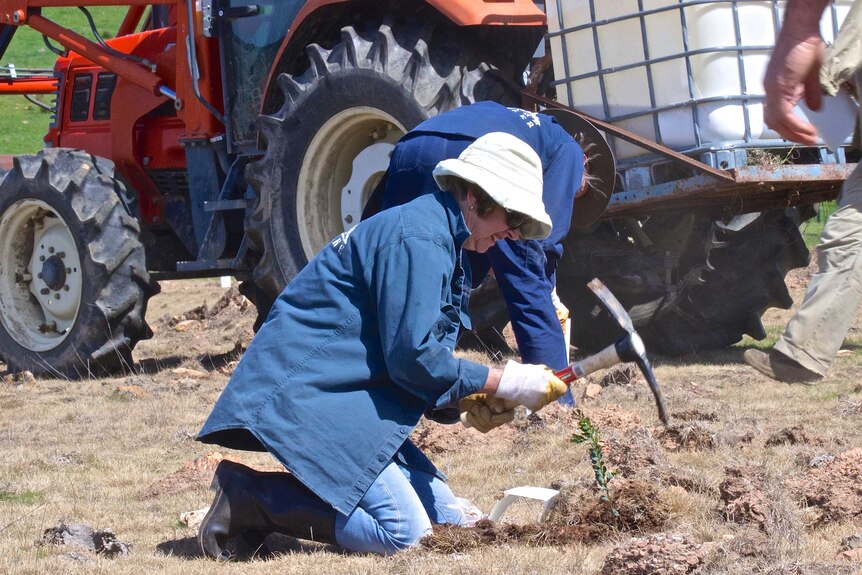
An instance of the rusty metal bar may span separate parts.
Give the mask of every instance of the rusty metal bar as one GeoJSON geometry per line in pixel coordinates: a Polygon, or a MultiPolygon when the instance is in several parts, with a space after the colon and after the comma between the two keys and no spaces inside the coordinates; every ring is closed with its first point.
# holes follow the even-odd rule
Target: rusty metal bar
{"type": "Polygon", "coordinates": [[[55,40],[68,49],[84,56],[94,63],[143,88],[157,95],[161,93],[164,83],[161,77],[137,65],[112,55],[97,44],[80,35],[49,20],[38,14],[29,14],[27,20],[28,25],[35,30],[55,40]]]}
{"type": "Polygon", "coordinates": [[[734,177],[731,173],[714,168],[678,152],[644,138],[632,132],[596,118],[553,100],[527,92],[522,92],[522,97],[528,101],[543,105],[549,108],[556,108],[568,110],[581,116],[592,123],[600,129],[622,139],[656,153],[687,165],[699,171],[724,181],[734,181],[734,177]]]}
{"type": "Polygon", "coordinates": [[[784,165],[772,167],[746,166],[733,170],[734,182],[717,181],[707,174],[628,191],[619,191],[613,195],[602,217],[610,218],[643,216],[658,212],[706,210],[716,213],[734,214],[811,204],[836,198],[843,182],[857,164],[813,164],[809,165],[784,165]]]}

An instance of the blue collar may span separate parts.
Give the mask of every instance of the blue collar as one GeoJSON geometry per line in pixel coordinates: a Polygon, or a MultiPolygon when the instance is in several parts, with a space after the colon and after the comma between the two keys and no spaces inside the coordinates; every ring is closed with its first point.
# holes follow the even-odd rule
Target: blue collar
{"type": "Polygon", "coordinates": [[[434,194],[434,195],[443,207],[445,209],[451,233],[454,240],[456,249],[460,250],[464,241],[470,236],[470,231],[467,227],[460,209],[452,194],[448,192],[441,191],[434,194]]]}

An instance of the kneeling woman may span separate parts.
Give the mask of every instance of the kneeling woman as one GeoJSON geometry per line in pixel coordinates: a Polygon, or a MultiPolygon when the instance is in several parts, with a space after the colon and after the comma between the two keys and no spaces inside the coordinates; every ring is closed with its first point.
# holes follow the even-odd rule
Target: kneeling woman
{"type": "Polygon", "coordinates": [[[456,159],[442,161],[433,172],[442,191],[383,212],[335,238],[284,288],[197,437],[199,441],[236,449],[269,451],[290,473],[262,473],[226,460],[216,470],[217,493],[198,535],[206,555],[220,557],[229,538],[246,533],[276,533],[338,545],[350,551],[390,554],[417,543],[437,523],[463,523],[464,516],[441,474],[407,438],[424,413],[456,408],[467,395],[482,393],[510,411],[487,420],[488,408],[474,398],[461,404],[485,431],[507,418],[517,404],[536,411],[566,392],[566,386],[544,366],[510,362],[501,370],[452,356],[458,331],[466,317],[466,286],[470,286],[463,250],[483,252],[503,238],[542,239],[552,228],[542,202],[542,172],[539,158],[527,144],[506,133],[491,133],[475,141],[456,159]]]}

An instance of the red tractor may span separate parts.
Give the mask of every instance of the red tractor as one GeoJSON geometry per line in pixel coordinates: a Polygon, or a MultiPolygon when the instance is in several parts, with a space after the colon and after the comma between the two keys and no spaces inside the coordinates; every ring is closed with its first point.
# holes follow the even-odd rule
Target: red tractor
{"type": "Polygon", "coordinates": [[[151,334],[144,317],[148,298],[156,292],[158,279],[234,275],[243,281],[244,290],[264,312],[280,290],[328,240],[359,219],[365,201],[385,169],[392,146],[403,133],[431,115],[477,100],[494,99],[518,105],[520,77],[545,32],[545,15],[529,0],[499,2],[453,1],[242,0],[152,1],[4,0],[0,2],[0,57],[20,26],[29,26],[64,49],[51,76],[0,78],[0,93],[55,93],[58,100],[43,152],[17,158],[0,185],[0,353],[11,369],[76,377],[130,365],[133,345],[151,334]],[[129,10],[114,39],[92,41],[51,21],[49,7],[127,5],[129,10]]]}
{"type": "MultiPolygon", "coordinates": [[[[0,353],[10,369],[77,377],[131,365],[131,348],[151,333],[145,321],[147,302],[161,279],[234,275],[263,315],[281,289],[327,241],[358,221],[399,137],[429,116],[475,101],[491,99],[510,105],[557,105],[549,100],[524,100],[526,93],[550,95],[554,83],[549,69],[536,66],[531,89],[523,93],[525,73],[547,32],[546,15],[529,0],[165,0],[0,0],[0,58],[19,27],[29,26],[62,52],[51,75],[0,77],[0,94],[55,93],[57,103],[43,152],[17,158],[0,182],[0,353]],[[105,41],[89,17],[95,42],[50,20],[50,7],[129,6],[115,38],[105,41]]],[[[590,334],[601,325],[579,296],[581,286],[597,274],[621,296],[650,346],[672,353],[731,344],[745,333],[763,337],[758,317],[768,305],[789,306],[783,272],[806,262],[793,218],[783,213],[735,224],[726,216],[727,196],[699,202],[696,217],[683,201],[675,205],[687,215],[648,219],[635,193],[633,209],[612,201],[611,220],[591,230],[572,235],[560,273],[560,297],[576,311],[576,333],[590,334]],[[752,287],[753,298],[734,298],[732,313],[714,304],[724,293],[704,286],[723,235],[749,230],[738,250],[756,243],[766,261],[774,258],[781,288],[768,275],[767,285],[752,287]]],[[[476,298],[478,323],[493,331],[505,317],[493,296],[476,298]]],[[[787,187],[773,186],[773,198],[755,209],[789,205],[787,187]]],[[[835,195],[842,172],[820,187],[816,200],[835,195]]],[[[602,345],[601,337],[582,337],[579,346],[602,345]]],[[[740,261],[737,251],[722,266],[740,261]]],[[[757,276],[746,269],[741,280],[757,276]]]]}

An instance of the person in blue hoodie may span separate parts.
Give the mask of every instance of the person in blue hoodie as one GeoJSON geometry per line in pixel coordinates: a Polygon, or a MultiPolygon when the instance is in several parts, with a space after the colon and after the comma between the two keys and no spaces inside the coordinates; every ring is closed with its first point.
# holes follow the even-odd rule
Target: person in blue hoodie
{"type": "MultiPolygon", "coordinates": [[[[456,157],[475,140],[490,132],[506,132],[528,144],[540,158],[543,172],[543,202],[553,224],[553,231],[544,239],[503,239],[485,253],[470,253],[472,287],[478,287],[491,268],[505,301],[522,361],[547,365],[557,371],[568,365],[568,350],[561,324],[568,316],[568,311],[556,296],[556,270],[563,253],[563,242],[573,225],[584,229],[594,223],[607,205],[615,183],[615,165],[612,153],[604,138],[593,125],[570,111],[557,110],[535,113],[487,101],[461,107],[428,119],[402,137],[394,149],[384,181],[379,207],[383,209],[406,203],[419,196],[437,191],[432,172],[439,161],[456,157]],[[579,135],[580,144],[569,132],[579,135]]],[[[374,204],[367,212],[377,208],[374,204]]]]}
{"type": "Polygon", "coordinates": [[[560,397],[568,389],[546,366],[508,362],[502,370],[452,356],[465,302],[465,251],[485,252],[501,239],[542,239],[553,228],[542,202],[541,160],[528,145],[507,133],[491,133],[473,142],[458,157],[440,162],[432,172],[440,190],[376,215],[332,240],[282,291],[198,435],[198,440],[234,449],[268,451],[290,472],[260,472],[226,459],[220,463],[214,475],[215,498],[199,530],[199,542],[206,556],[227,558],[226,541],[239,534],[258,538],[271,532],[338,545],[349,551],[390,554],[415,544],[437,523],[463,523],[465,516],[443,476],[408,438],[424,412],[458,406],[466,422],[484,432],[510,419],[517,404],[535,411],[560,397]]]}

